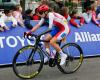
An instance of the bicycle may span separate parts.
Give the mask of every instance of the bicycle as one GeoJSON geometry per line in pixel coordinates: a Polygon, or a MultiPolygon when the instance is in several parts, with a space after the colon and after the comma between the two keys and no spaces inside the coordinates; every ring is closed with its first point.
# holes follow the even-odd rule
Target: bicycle
{"type": "MultiPolygon", "coordinates": [[[[51,67],[55,67],[57,64],[58,69],[63,73],[65,74],[69,74],[74,72],[78,70],[82,63],[83,59],[83,52],[81,48],[78,44],[74,43],[67,43],[61,46],[62,51],[67,54],[68,54],[68,58],[66,59],[66,63],[62,66],[58,63],[60,63],[60,57],[58,53],[56,52],[55,56],[54,58],[50,58],[49,54],[42,48],[41,43],[42,42],[48,42],[50,41],[42,40],[40,39],[42,35],[43,35],[49,32],[50,31],[47,31],[39,35],[32,34],[30,38],[30,36],[27,36],[28,39],[35,42],[35,45],[30,45],[23,47],[22,48],[18,50],[13,59],[13,63],[12,64],[14,73],[19,77],[25,79],[30,79],[38,75],[42,69],[44,64],[44,56],[47,56],[49,58],[48,65],[51,67]],[[74,53],[71,52],[74,51],[74,53]]],[[[62,42],[60,41],[58,43],[60,46],[62,42]]]]}

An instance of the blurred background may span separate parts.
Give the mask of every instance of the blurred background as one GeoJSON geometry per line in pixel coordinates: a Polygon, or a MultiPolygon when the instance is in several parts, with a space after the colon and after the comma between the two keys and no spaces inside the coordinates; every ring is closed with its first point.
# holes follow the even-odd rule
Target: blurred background
{"type": "MultiPolygon", "coordinates": [[[[45,0],[0,0],[0,10],[2,10],[6,8],[11,8],[16,5],[20,4],[22,6],[23,10],[23,11],[28,9],[32,9],[35,10],[35,9],[39,4],[41,1],[47,1],[45,0]]],[[[100,5],[100,1],[100,0],[47,0],[50,1],[61,2],[63,5],[68,7],[68,8],[72,10],[73,8],[77,8],[78,12],[82,13],[80,12],[84,11],[85,7],[89,6],[90,5],[95,1],[95,2],[98,1],[99,3],[96,4],[100,5]]],[[[55,4],[54,3],[54,5],[55,5],[55,4]]]]}

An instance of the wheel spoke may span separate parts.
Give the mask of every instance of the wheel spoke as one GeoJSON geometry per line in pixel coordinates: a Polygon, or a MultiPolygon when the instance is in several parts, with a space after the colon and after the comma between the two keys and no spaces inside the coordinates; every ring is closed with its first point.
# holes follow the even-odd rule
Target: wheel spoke
{"type": "Polygon", "coordinates": [[[43,55],[39,49],[36,49],[38,50],[34,52],[36,53],[32,53],[34,54],[32,58],[33,59],[29,59],[30,54],[34,51],[32,51],[34,48],[33,46],[26,46],[24,47],[17,52],[13,60],[13,69],[16,75],[21,78],[28,79],[29,79],[36,76],[41,70],[43,66],[43,55]]]}
{"type": "Polygon", "coordinates": [[[83,59],[83,54],[82,50],[79,45],[78,45],[74,43],[71,43],[67,44],[62,47],[62,51],[69,56],[68,57],[66,60],[66,63],[62,66],[59,65],[59,62],[57,63],[58,69],[62,72],[66,74],[71,73],[72,73],[78,70],[82,63],[83,59]]]}

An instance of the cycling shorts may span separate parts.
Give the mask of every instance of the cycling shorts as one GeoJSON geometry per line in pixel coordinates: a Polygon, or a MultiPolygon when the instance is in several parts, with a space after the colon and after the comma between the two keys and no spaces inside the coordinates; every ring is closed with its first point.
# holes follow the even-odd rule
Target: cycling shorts
{"type": "Polygon", "coordinates": [[[53,38],[59,31],[59,27],[58,29],[55,25],[50,33],[50,34],[53,38]]]}
{"type": "Polygon", "coordinates": [[[57,27],[54,27],[50,33],[51,36],[57,38],[57,40],[60,40],[67,36],[69,32],[69,27],[67,27],[67,28],[62,30],[57,27]]]}

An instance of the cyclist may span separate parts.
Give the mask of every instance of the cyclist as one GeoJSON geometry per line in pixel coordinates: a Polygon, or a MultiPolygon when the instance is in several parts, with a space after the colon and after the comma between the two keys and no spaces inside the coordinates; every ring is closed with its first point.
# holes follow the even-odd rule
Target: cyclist
{"type": "MultiPolygon", "coordinates": [[[[37,25],[33,27],[30,31],[26,32],[26,37],[29,33],[30,34],[36,30],[48,19],[49,23],[49,29],[51,29],[51,32],[47,34],[47,37],[46,35],[45,40],[50,40],[50,43],[56,50],[60,55],[61,56],[61,60],[60,65],[63,65],[65,63],[66,59],[68,56],[67,54],[63,53],[62,49],[60,47],[56,42],[59,40],[61,40],[66,37],[66,36],[69,32],[69,30],[70,30],[68,26],[67,21],[63,16],[57,13],[53,12],[51,12],[49,7],[46,5],[40,5],[38,8],[38,14],[41,18],[41,19],[37,25]],[[54,25],[54,29],[53,27],[54,25]]],[[[45,43],[46,50],[50,55],[50,48],[49,50],[50,46],[48,43],[45,43]]]]}

